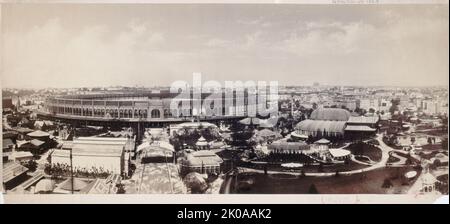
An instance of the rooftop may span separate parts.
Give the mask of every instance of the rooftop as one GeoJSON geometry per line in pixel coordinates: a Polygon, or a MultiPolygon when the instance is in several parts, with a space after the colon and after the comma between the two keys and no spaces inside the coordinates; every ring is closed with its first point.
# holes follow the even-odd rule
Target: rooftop
{"type": "Polygon", "coordinates": [[[371,132],[376,131],[376,129],[368,127],[369,126],[353,125],[347,125],[347,128],[346,126],[345,131],[362,131],[371,132]]]}
{"type": "Polygon", "coordinates": [[[321,120],[340,121],[348,121],[351,115],[350,112],[344,109],[334,108],[321,108],[314,110],[311,114],[309,119],[314,120],[321,120]]]}
{"type": "Polygon", "coordinates": [[[9,138],[4,139],[2,141],[3,149],[9,148],[10,146],[14,145],[13,141],[9,138]]]}
{"type": "Polygon", "coordinates": [[[47,132],[42,131],[38,130],[27,134],[28,136],[33,137],[47,137],[51,135],[47,132]]]}
{"type": "MultiPolygon", "coordinates": [[[[83,138],[78,138],[74,140],[71,147],[73,155],[86,156],[110,156],[114,157],[121,156],[123,152],[126,143],[128,139],[126,138],[111,138],[89,137],[83,138]]],[[[51,156],[60,156],[65,157],[70,155],[70,150],[54,150],[51,156]]]]}
{"type": "Polygon", "coordinates": [[[344,157],[349,155],[352,153],[348,150],[335,148],[336,149],[331,148],[333,149],[329,149],[330,154],[334,157],[344,157]]]}
{"type": "Polygon", "coordinates": [[[223,160],[213,152],[208,150],[202,150],[200,151],[196,151],[189,153],[186,154],[186,157],[188,165],[193,166],[202,166],[202,165],[206,166],[211,165],[215,166],[218,165],[223,162],[223,160]]]}
{"type": "Polygon", "coordinates": [[[312,132],[323,131],[335,133],[341,133],[343,134],[345,128],[346,122],[344,121],[321,120],[320,120],[303,120],[296,125],[296,129],[301,130],[312,132]]]}
{"type": "Polygon", "coordinates": [[[28,171],[28,168],[25,167],[17,163],[13,162],[11,162],[3,164],[3,183],[5,183],[24,173],[28,171]]]}
{"type": "Polygon", "coordinates": [[[318,144],[329,144],[330,142],[330,141],[324,138],[323,138],[319,140],[318,140],[315,142],[313,143],[318,144]]]}
{"type": "Polygon", "coordinates": [[[347,123],[358,124],[374,124],[378,122],[379,121],[379,117],[377,116],[353,116],[351,117],[350,117],[347,123]]]}

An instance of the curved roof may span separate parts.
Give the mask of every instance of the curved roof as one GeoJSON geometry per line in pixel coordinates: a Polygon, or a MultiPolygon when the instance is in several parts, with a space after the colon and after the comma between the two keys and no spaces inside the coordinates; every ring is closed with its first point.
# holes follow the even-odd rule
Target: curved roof
{"type": "Polygon", "coordinates": [[[214,124],[206,122],[186,122],[184,123],[178,124],[178,127],[183,128],[201,128],[199,127],[208,128],[216,128],[218,127],[214,124]]]}
{"type": "Polygon", "coordinates": [[[257,125],[261,123],[262,121],[261,119],[254,117],[249,117],[242,119],[239,121],[241,124],[247,125],[254,124],[252,125],[257,125]]]}
{"type": "Polygon", "coordinates": [[[198,166],[219,165],[224,161],[218,156],[214,152],[207,150],[200,150],[202,151],[197,151],[189,153],[186,154],[186,165],[191,166],[198,166]]]}
{"type": "Polygon", "coordinates": [[[256,135],[259,136],[266,138],[269,137],[280,137],[281,135],[279,133],[272,131],[268,129],[263,129],[261,130],[256,132],[256,135]]]}
{"type": "Polygon", "coordinates": [[[336,148],[331,148],[333,149],[329,149],[330,154],[334,157],[343,157],[348,156],[352,153],[348,150],[336,148]]]}
{"type": "Polygon", "coordinates": [[[197,146],[204,146],[208,145],[208,143],[204,137],[202,136],[200,136],[200,137],[196,143],[197,146]]]}
{"type": "Polygon", "coordinates": [[[368,127],[369,126],[355,125],[347,125],[347,128],[346,126],[345,131],[359,131],[363,132],[365,131],[369,132],[373,132],[377,130],[376,129],[368,127]]]}
{"type": "Polygon", "coordinates": [[[379,121],[379,117],[377,116],[353,116],[349,118],[348,123],[357,124],[374,124],[378,122],[379,121]]]}
{"type": "Polygon", "coordinates": [[[321,131],[332,132],[344,133],[345,125],[346,127],[346,122],[344,121],[336,121],[316,120],[305,120],[303,121],[302,121],[296,125],[296,129],[299,130],[311,132],[321,131]]]}
{"type": "Polygon", "coordinates": [[[316,144],[329,144],[330,142],[330,141],[324,138],[323,138],[319,140],[314,142],[316,144]]]}
{"type": "Polygon", "coordinates": [[[307,139],[308,137],[308,136],[303,134],[299,134],[294,131],[292,133],[291,131],[291,136],[293,136],[299,138],[303,138],[307,139]]]}
{"type": "Polygon", "coordinates": [[[312,120],[322,120],[341,121],[348,121],[351,115],[350,112],[344,109],[336,108],[320,108],[315,110],[311,113],[310,118],[312,120]]]}
{"type": "Polygon", "coordinates": [[[428,185],[436,183],[438,181],[433,175],[429,173],[426,173],[422,176],[422,180],[423,184],[430,184],[428,185]]]}
{"type": "Polygon", "coordinates": [[[27,134],[28,136],[33,137],[46,137],[51,135],[47,132],[42,131],[38,130],[27,134]]]}

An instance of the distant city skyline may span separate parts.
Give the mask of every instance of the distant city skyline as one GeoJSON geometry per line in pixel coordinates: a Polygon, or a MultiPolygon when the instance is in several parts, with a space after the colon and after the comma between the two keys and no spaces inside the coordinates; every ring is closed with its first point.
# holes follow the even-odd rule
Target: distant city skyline
{"type": "Polygon", "coordinates": [[[41,4],[3,4],[2,8],[2,88],[50,88],[128,86],[169,86],[173,81],[182,80],[192,83],[192,72],[202,72],[203,81],[216,80],[220,82],[237,80],[278,81],[281,86],[309,86],[316,82],[322,85],[349,86],[446,86],[449,80],[448,5],[297,5],[153,5],[41,4]]]}

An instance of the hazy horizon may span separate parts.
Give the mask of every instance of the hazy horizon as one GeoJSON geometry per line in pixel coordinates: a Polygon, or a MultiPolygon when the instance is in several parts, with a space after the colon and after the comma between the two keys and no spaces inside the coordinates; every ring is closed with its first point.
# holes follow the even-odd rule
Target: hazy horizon
{"type": "Polygon", "coordinates": [[[105,4],[3,4],[1,8],[2,36],[2,88],[69,88],[119,86],[169,86],[173,81],[184,80],[191,84],[193,72],[201,72],[203,81],[216,80],[220,82],[237,80],[278,81],[281,86],[307,86],[318,81],[321,85],[344,86],[366,86],[415,87],[448,86],[449,61],[448,28],[448,5],[255,5],[195,5],[105,4]]]}

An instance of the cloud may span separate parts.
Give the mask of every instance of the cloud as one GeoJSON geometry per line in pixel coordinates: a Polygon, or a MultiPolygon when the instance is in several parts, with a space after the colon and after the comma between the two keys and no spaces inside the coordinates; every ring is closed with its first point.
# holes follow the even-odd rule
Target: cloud
{"type": "Polygon", "coordinates": [[[280,46],[282,50],[302,56],[329,54],[334,54],[338,55],[354,53],[354,52],[367,50],[366,46],[373,42],[373,35],[377,32],[375,27],[372,25],[360,22],[352,22],[347,24],[336,22],[326,23],[312,22],[308,22],[299,30],[293,31],[288,38],[283,41],[280,46]]]}
{"type": "MultiPolygon", "coordinates": [[[[86,10],[92,13],[76,21],[62,10],[49,10],[58,13],[51,16],[35,15],[39,21],[32,19],[23,20],[23,16],[40,10],[27,5],[27,11],[11,11],[5,20],[6,28],[2,34],[3,46],[2,86],[32,86],[37,87],[60,86],[125,85],[166,85],[175,80],[184,79],[196,70],[216,79],[252,79],[277,80],[291,84],[301,84],[315,81],[339,84],[386,84],[413,85],[440,84],[448,81],[448,12],[439,7],[395,7],[365,8],[355,14],[355,9],[350,6],[332,10],[324,6],[313,7],[309,10],[301,10],[303,6],[284,8],[267,8],[267,14],[254,9],[249,13],[237,7],[232,16],[227,10],[212,11],[207,8],[190,11],[182,7],[176,10],[163,7],[156,13],[148,13],[147,9],[138,14],[138,10],[124,10],[122,15],[103,7],[86,10]],[[169,11],[168,17],[162,16],[169,11]]],[[[71,15],[81,15],[76,9],[71,15]]]]}
{"type": "Polygon", "coordinates": [[[218,38],[212,38],[207,41],[205,45],[209,47],[225,47],[230,46],[231,42],[231,41],[218,38]]]}
{"type": "MultiPolygon", "coordinates": [[[[107,80],[117,83],[130,84],[134,82],[126,79],[138,72],[139,68],[148,66],[151,61],[159,59],[157,55],[151,52],[157,52],[165,40],[164,33],[149,30],[148,25],[134,21],[117,34],[110,36],[110,31],[106,25],[96,25],[85,27],[80,31],[72,32],[66,29],[59,19],[50,19],[41,26],[36,26],[24,33],[17,33],[11,32],[4,35],[4,68],[2,77],[4,85],[33,85],[38,84],[42,87],[45,85],[62,86],[85,85],[92,85],[103,83],[107,80]]],[[[153,69],[162,71],[157,65],[151,64],[153,69]]],[[[178,57],[165,57],[168,61],[172,61],[178,57]]]]}

